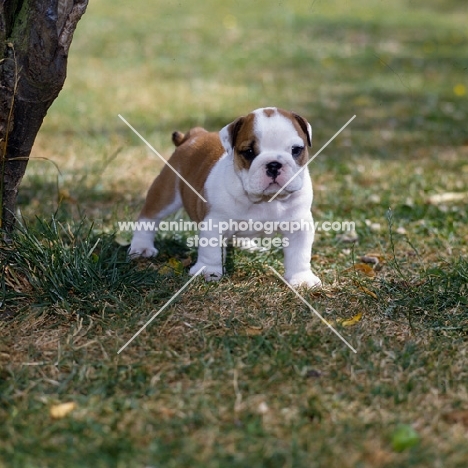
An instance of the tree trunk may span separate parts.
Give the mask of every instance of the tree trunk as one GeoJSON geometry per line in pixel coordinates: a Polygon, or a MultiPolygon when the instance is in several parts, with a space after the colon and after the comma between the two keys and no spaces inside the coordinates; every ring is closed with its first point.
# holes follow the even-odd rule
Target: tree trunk
{"type": "Polygon", "coordinates": [[[89,0],[0,0],[0,184],[1,210],[0,228],[7,233],[13,229],[15,222],[15,210],[18,188],[23,177],[34,141],[49,107],[58,95],[65,81],[68,52],[76,26],[86,9],[89,0]]]}

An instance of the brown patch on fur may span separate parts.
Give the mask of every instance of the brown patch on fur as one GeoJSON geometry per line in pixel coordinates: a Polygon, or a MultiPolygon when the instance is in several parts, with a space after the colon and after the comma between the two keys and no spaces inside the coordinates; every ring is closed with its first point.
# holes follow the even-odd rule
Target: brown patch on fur
{"type": "MultiPolygon", "coordinates": [[[[197,192],[204,196],[204,185],[207,177],[214,165],[224,153],[224,149],[222,145],[217,132],[211,133],[200,127],[196,127],[184,135],[177,131],[176,137],[173,133],[173,140],[177,147],[168,162],[184,179],[188,181],[197,192]],[[184,136],[180,140],[180,135],[184,136]]],[[[199,222],[204,219],[208,211],[208,205],[200,199],[184,181],[179,179],[172,169],[166,165],[150,187],[142,210],[139,218],[155,219],[169,205],[175,200],[177,190],[179,190],[184,207],[192,220],[199,222]]]]}
{"type": "Polygon", "coordinates": [[[310,147],[312,142],[311,142],[307,127],[307,122],[304,118],[293,112],[290,112],[283,109],[278,109],[278,112],[282,115],[291,120],[295,128],[298,133],[303,139],[305,144],[310,147]]]}
{"type": "Polygon", "coordinates": [[[229,128],[231,137],[231,144],[233,147],[237,157],[234,158],[234,163],[237,169],[249,169],[252,162],[245,159],[239,152],[239,148],[248,147],[252,145],[252,138],[255,115],[251,113],[245,117],[238,119],[231,124],[229,128]]]}
{"type": "Polygon", "coordinates": [[[263,111],[264,114],[268,117],[272,117],[275,113],[276,112],[275,109],[271,108],[265,108],[263,111]]]}
{"type": "Polygon", "coordinates": [[[228,126],[228,131],[229,133],[231,146],[234,148],[236,144],[237,136],[238,132],[243,124],[245,119],[245,117],[240,117],[237,119],[228,126]]]}
{"type": "Polygon", "coordinates": [[[294,117],[293,123],[294,122],[298,123],[301,129],[302,130],[306,137],[307,145],[311,148],[312,144],[308,130],[307,122],[304,118],[297,114],[293,113],[292,112],[292,116],[294,117]]]}
{"type": "Polygon", "coordinates": [[[297,163],[301,166],[302,166],[306,165],[309,159],[309,155],[308,152],[307,147],[305,147],[300,157],[296,158],[297,163]]]}
{"type": "Polygon", "coordinates": [[[171,169],[166,165],[165,165],[158,176],[154,180],[149,189],[142,209],[139,216],[139,219],[153,219],[157,218],[160,212],[174,201],[176,192],[177,182],[175,175],[171,169]]]}

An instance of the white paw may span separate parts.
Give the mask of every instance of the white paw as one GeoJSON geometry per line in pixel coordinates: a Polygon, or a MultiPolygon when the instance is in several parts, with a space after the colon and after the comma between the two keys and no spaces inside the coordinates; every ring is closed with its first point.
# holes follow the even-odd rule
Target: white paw
{"type": "Polygon", "coordinates": [[[191,267],[190,271],[190,275],[194,275],[200,271],[204,267],[202,274],[206,281],[219,281],[223,275],[222,268],[211,267],[200,263],[196,263],[195,265],[191,267]]]}
{"type": "Polygon", "coordinates": [[[322,288],[322,283],[320,279],[314,274],[310,271],[303,271],[305,272],[296,273],[290,276],[285,276],[286,281],[292,286],[296,287],[300,286],[304,286],[309,288],[318,289],[322,288]]]}
{"type": "Polygon", "coordinates": [[[158,250],[152,245],[145,245],[136,243],[132,243],[129,249],[128,254],[131,258],[136,258],[141,257],[148,258],[156,256],[158,254],[158,250]]]}

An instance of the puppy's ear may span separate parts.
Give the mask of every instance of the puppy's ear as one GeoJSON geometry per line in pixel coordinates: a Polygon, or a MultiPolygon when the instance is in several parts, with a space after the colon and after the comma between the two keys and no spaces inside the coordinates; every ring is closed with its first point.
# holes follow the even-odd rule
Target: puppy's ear
{"type": "Polygon", "coordinates": [[[229,153],[234,149],[236,142],[237,136],[244,122],[245,117],[240,117],[220,130],[219,134],[221,142],[226,151],[229,153]]]}
{"type": "Polygon", "coordinates": [[[312,146],[312,129],[311,125],[307,122],[308,121],[299,115],[292,112],[293,117],[294,117],[305,134],[306,134],[307,138],[307,142],[309,147],[312,146]]]}

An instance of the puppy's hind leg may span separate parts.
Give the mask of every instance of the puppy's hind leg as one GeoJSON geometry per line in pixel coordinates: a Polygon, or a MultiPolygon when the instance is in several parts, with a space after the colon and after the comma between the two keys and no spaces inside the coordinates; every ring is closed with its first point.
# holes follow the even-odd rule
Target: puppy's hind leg
{"type": "Polygon", "coordinates": [[[178,189],[178,180],[172,170],[166,165],[159,175],[154,181],[148,191],[145,202],[137,221],[128,254],[131,258],[144,257],[152,257],[157,255],[158,251],[154,245],[154,236],[160,221],[165,217],[175,212],[182,207],[182,201],[178,189]]]}

